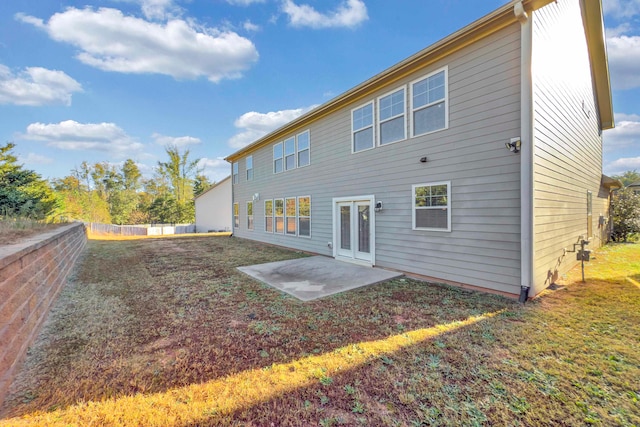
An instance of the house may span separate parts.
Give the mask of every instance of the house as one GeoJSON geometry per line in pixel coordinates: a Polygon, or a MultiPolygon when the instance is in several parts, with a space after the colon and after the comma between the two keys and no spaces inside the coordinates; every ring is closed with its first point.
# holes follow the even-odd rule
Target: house
{"type": "Polygon", "coordinates": [[[392,269],[437,281],[525,298],[536,295],[576,263],[580,241],[588,239],[591,250],[606,241],[610,188],[602,184],[602,130],[614,127],[601,1],[597,0],[525,0],[511,2],[230,155],[232,170],[235,236],[335,257],[336,259],[392,269]]]}
{"type": "Polygon", "coordinates": [[[632,183],[626,186],[629,188],[633,190],[634,194],[640,194],[640,181],[632,183]]]}
{"type": "Polygon", "coordinates": [[[231,177],[229,176],[215,184],[199,195],[195,199],[196,232],[227,231],[231,231],[232,227],[232,192],[231,177]]]}

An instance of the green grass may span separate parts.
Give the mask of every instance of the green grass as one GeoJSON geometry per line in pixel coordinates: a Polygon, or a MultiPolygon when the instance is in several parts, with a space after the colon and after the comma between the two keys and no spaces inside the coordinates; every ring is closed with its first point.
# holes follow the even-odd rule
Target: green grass
{"type": "Polygon", "coordinates": [[[53,229],[66,224],[58,224],[47,223],[43,221],[39,221],[26,218],[7,216],[0,216],[0,245],[5,245],[17,243],[22,240],[53,229]]]}
{"type": "Polygon", "coordinates": [[[187,237],[121,241],[91,241],[72,282],[64,289],[9,396],[0,425],[156,425],[161,426],[214,425],[451,425],[603,425],[640,426],[640,244],[612,245],[598,251],[585,269],[587,282],[582,284],[579,269],[571,272],[559,287],[524,305],[499,297],[402,278],[311,302],[301,302],[242,275],[234,267],[303,256],[297,253],[238,239],[187,237]]]}

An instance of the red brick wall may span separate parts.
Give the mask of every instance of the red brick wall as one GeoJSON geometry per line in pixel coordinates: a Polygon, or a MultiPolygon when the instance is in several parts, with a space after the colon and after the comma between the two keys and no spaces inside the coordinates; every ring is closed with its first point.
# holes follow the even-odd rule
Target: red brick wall
{"type": "Polygon", "coordinates": [[[46,317],[53,302],[62,288],[76,260],[83,250],[87,240],[85,228],[82,223],[75,223],[27,240],[19,244],[0,247],[0,407],[11,382],[25,356],[27,349],[31,345],[46,317]]]}

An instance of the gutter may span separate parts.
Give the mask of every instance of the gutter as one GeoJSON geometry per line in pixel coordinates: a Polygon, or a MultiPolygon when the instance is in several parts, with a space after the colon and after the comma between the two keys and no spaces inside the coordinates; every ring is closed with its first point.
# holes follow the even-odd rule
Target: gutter
{"type": "Polygon", "coordinates": [[[520,170],[521,204],[520,208],[521,218],[521,290],[518,302],[526,302],[533,284],[533,256],[534,252],[533,231],[533,153],[534,149],[533,126],[533,100],[532,67],[532,19],[527,14],[521,1],[514,1],[513,10],[516,17],[521,24],[521,118],[521,146],[520,159],[521,163],[520,170]]]}

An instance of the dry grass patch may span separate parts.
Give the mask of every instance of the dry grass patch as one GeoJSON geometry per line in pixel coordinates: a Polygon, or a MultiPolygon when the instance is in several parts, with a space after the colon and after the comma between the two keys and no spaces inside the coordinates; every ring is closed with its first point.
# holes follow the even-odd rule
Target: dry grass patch
{"type": "Polygon", "coordinates": [[[182,238],[91,242],[73,281],[63,291],[6,404],[2,425],[159,425],[178,426],[227,425],[585,425],[640,425],[640,313],[640,289],[626,279],[640,276],[640,245],[620,245],[607,247],[587,266],[587,284],[575,283],[579,276],[567,277],[565,286],[523,306],[502,298],[402,278],[311,302],[301,302],[238,273],[236,266],[287,259],[304,255],[235,238],[182,238]]]}
{"type": "Polygon", "coordinates": [[[44,232],[50,231],[65,224],[54,224],[19,218],[12,218],[0,217],[0,245],[8,245],[18,243],[23,240],[44,232]]]}

